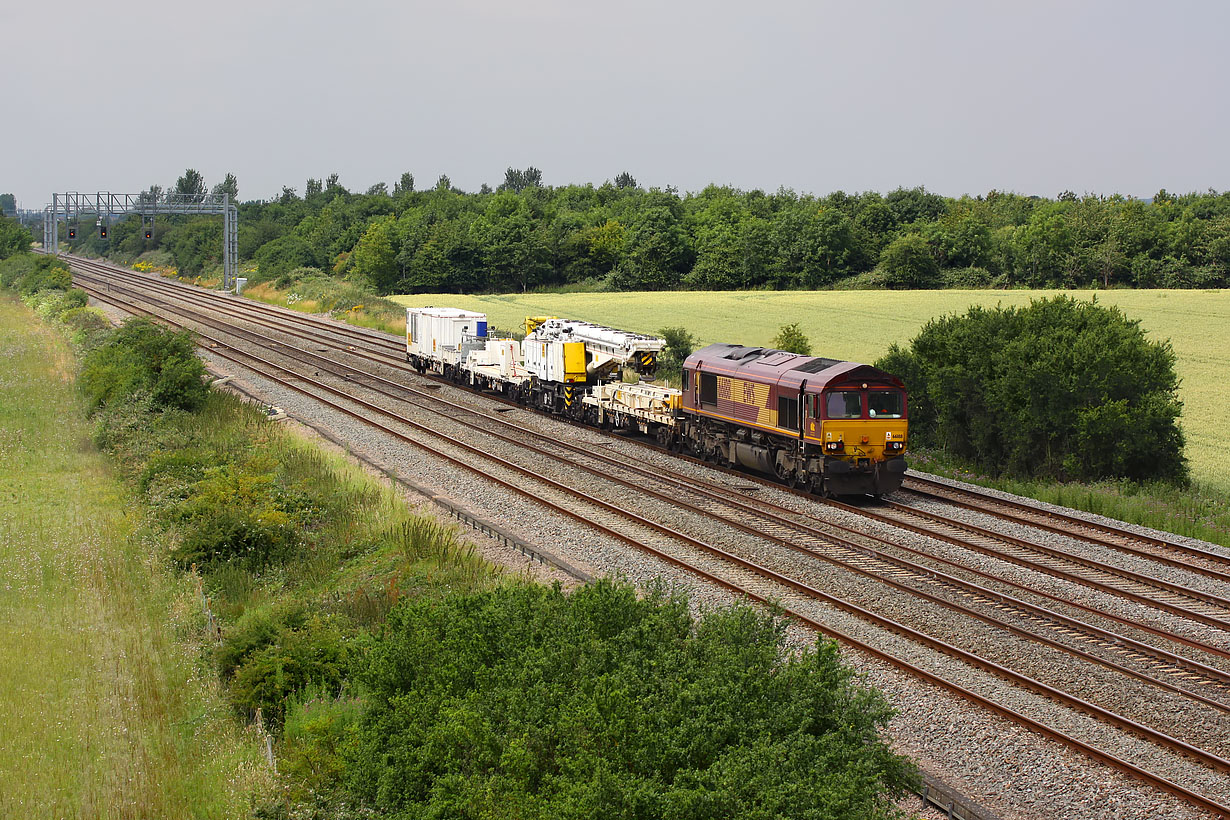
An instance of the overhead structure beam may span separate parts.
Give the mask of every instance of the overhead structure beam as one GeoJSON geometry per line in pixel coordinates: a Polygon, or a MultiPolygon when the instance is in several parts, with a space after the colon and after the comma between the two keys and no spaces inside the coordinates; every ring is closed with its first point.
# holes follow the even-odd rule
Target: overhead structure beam
{"type": "Polygon", "coordinates": [[[44,210],[44,248],[49,248],[53,254],[59,254],[59,218],[62,213],[66,223],[85,214],[95,214],[100,223],[109,223],[112,216],[138,215],[152,219],[158,215],[223,215],[223,288],[229,290],[235,286],[237,277],[238,251],[237,206],[229,200],[229,193],[192,195],[188,194],[168,193],[155,196],[147,192],[136,194],[105,192],[66,192],[53,194],[53,204],[44,210]]]}

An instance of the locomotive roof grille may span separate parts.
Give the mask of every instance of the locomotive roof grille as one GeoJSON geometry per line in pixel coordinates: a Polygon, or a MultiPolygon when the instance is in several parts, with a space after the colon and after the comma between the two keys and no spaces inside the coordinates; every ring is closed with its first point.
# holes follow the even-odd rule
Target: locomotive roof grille
{"type": "Polygon", "coordinates": [[[814,358],[797,367],[793,368],[793,370],[809,373],[818,373],[829,368],[841,363],[841,360],[830,359],[826,358],[814,358]]]}

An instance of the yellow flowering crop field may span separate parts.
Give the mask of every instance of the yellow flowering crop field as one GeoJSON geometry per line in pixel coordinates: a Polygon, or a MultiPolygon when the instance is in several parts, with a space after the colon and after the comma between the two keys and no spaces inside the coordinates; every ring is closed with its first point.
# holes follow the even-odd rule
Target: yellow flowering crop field
{"type": "MultiPolygon", "coordinates": [[[[519,328],[527,315],[558,315],[651,334],[666,326],[683,326],[703,344],[723,341],[767,346],[782,324],[797,322],[810,339],[815,355],[869,362],[876,360],[894,342],[905,346],[929,318],[963,312],[971,305],[1021,305],[1060,291],[940,291],[693,292],[461,295],[431,294],[392,297],[404,306],[449,306],[485,312],[493,326],[503,329],[519,328]]],[[[1195,479],[1230,491],[1230,391],[1224,384],[1230,369],[1230,290],[1111,290],[1107,291],[1066,291],[1073,296],[1119,307],[1130,318],[1138,319],[1152,338],[1170,340],[1176,352],[1184,404],[1183,423],[1195,479]]]]}

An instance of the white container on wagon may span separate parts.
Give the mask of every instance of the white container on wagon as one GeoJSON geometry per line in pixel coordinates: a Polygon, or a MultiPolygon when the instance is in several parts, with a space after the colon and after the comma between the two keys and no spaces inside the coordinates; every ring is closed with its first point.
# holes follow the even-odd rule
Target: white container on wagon
{"type": "Polygon", "coordinates": [[[406,345],[408,359],[416,357],[431,363],[434,370],[444,365],[455,366],[464,359],[469,349],[484,346],[487,333],[486,314],[452,308],[407,308],[406,345]]]}

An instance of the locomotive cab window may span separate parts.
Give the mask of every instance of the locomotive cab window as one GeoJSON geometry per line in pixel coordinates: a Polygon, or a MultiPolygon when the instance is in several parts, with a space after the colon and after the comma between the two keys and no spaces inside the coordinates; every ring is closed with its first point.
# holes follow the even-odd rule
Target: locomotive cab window
{"type": "Polygon", "coordinates": [[[699,378],[700,400],[701,404],[717,404],[717,378],[716,374],[701,373],[699,378]]]}
{"type": "Polygon", "coordinates": [[[806,394],[804,398],[804,418],[817,419],[821,418],[819,398],[818,394],[806,394]]]}
{"type": "Polygon", "coordinates": [[[871,390],[868,397],[869,409],[869,416],[873,418],[902,418],[904,414],[904,396],[901,390],[871,390]]]}
{"type": "Polygon", "coordinates": [[[690,372],[686,369],[682,371],[681,378],[681,389],[683,393],[688,392],[690,379],[689,380],[690,372]]]}
{"type": "Polygon", "coordinates": [[[778,402],[778,427],[796,431],[798,427],[798,403],[797,399],[783,397],[779,397],[778,402]]]}
{"type": "Polygon", "coordinates": [[[860,390],[842,390],[827,393],[825,399],[825,417],[831,419],[853,419],[862,417],[862,395],[860,390]]]}

